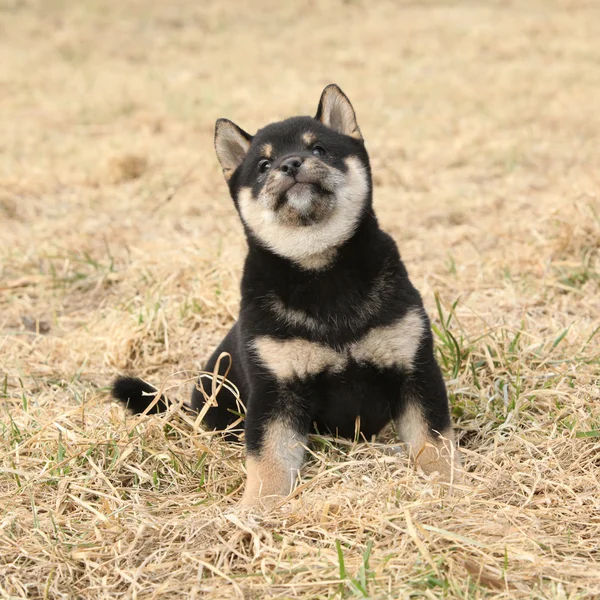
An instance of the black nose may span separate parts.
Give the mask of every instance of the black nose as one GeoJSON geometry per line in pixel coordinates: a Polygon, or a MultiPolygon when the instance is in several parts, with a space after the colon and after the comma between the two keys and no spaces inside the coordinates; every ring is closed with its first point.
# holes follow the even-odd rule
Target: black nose
{"type": "Polygon", "coordinates": [[[297,156],[293,156],[284,159],[280,164],[279,169],[284,173],[292,177],[293,177],[297,174],[299,169],[303,162],[303,159],[297,156]]]}

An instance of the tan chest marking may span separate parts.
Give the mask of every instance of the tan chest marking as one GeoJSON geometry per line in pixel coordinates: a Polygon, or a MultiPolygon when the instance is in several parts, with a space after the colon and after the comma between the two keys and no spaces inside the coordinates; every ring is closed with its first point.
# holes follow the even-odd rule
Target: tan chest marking
{"type": "Polygon", "coordinates": [[[425,323],[420,309],[411,309],[403,318],[391,325],[372,329],[360,340],[350,345],[342,351],[338,351],[326,345],[309,341],[302,338],[295,338],[282,340],[267,336],[258,337],[254,342],[254,349],[262,364],[267,368],[281,381],[288,381],[295,378],[304,379],[325,371],[342,372],[351,358],[360,363],[367,363],[383,368],[397,367],[412,371],[414,364],[414,360],[425,330],[425,323]]]}
{"type": "Polygon", "coordinates": [[[390,325],[371,329],[363,338],[350,346],[350,354],[358,363],[365,362],[384,368],[399,367],[411,371],[414,365],[414,360],[425,332],[425,324],[421,309],[413,308],[401,319],[390,325]]]}
{"type": "Polygon", "coordinates": [[[262,363],[280,380],[284,381],[296,378],[303,379],[330,369],[336,372],[343,370],[347,362],[347,356],[325,345],[316,343],[300,338],[281,340],[267,336],[257,338],[254,342],[254,347],[262,363]]]}

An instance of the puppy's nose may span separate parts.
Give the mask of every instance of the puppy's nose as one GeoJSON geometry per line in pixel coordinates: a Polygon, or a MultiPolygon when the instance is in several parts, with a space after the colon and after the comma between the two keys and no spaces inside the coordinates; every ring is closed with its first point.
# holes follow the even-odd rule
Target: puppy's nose
{"type": "Polygon", "coordinates": [[[292,177],[293,177],[297,174],[299,169],[303,162],[302,158],[298,156],[292,156],[284,159],[280,164],[279,169],[284,173],[292,177]]]}

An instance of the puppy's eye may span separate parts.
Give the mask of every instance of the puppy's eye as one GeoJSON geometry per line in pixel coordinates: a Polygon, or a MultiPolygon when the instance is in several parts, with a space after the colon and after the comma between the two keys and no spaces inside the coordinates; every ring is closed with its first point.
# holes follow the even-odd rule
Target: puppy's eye
{"type": "Polygon", "coordinates": [[[258,167],[260,174],[264,173],[268,170],[269,170],[271,165],[271,161],[266,159],[264,159],[259,162],[258,167]]]}
{"type": "Polygon", "coordinates": [[[312,150],[312,154],[316,156],[323,156],[326,154],[326,150],[320,145],[316,144],[318,145],[313,146],[312,150]]]}

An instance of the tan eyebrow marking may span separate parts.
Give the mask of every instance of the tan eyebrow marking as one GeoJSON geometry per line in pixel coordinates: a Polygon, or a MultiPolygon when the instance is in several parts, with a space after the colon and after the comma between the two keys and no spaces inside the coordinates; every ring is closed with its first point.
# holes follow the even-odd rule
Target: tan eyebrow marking
{"type": "Polygon", "coordinates": [[[313,132],[308,131],[303,134],[302,138],[304,142],[308,145],[309,145],[315,142],[317,138],[313,132]]]}
{"type": "Polygon", "coordinates": [[[272,158],[273,153],[273,149],[272,144],[268,143],[265,143],[261,148],[261,152],[264,157],[269,159],[272,158]]]}

